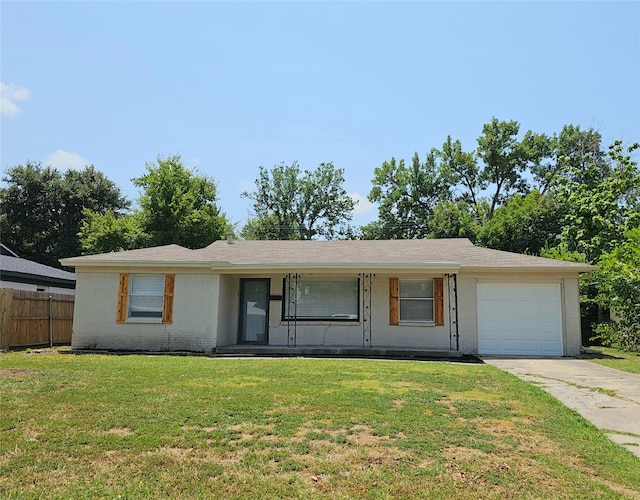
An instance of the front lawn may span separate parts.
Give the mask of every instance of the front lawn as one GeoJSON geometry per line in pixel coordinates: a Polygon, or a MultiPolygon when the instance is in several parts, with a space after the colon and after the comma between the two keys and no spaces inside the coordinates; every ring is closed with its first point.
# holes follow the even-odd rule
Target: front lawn
{"type": "Polygon", "coordinates": [[[581,357],[590,361],[606,366],[631,373],[640,374],[640,354],[631,352],[627,352],[604,347],[595,347],[590,350],[594,352],[583,354],[581,357]]]}
{"type": "Polygon", "coordinates": [[[487,365],[402,361],[303,359],[219,359],[200,357],[81,355],[19,352],[0,354],[0,497],[41,498],[157,498],[275,498],[304,497],[348,498],[421,497],[462,498],[559,497],[570,498],[635,496],[640,490],[640,460],[608,439],[594,427],[541,390],[487,365]]]}

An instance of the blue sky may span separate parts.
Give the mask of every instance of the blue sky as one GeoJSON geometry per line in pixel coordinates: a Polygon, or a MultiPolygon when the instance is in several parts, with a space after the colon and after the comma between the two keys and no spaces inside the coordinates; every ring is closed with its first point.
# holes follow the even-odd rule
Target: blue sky
{"type": "Polygon", "coordinates": [[[323,161],[345,169],[347,191],[361,200],[354,222],[360,225],[376,218],[376,208],[366,203],[374,168],[392,157],[409,159],[416,150],[423,157],[431,147],[440,147],[448,135],[461,140],[464,148],[472,150],[484,124],[495,118],[519,121],[522,131],[557,133],[566,123],[599,129],[606,142],[621,138],[626,144],[640,139],[640,2],[183,2],[0,2],[2,107],[0,166],[3,170],[31,159],[64,168],[95,164],[133,200],[139,195],[129,179],[143,174],[146,162],[179,153],[188,165],[217,180],[220,205],[232,221],[242,224],[250,213],[250,203],[239,194],[252,187],[259,167],[298,161],[303,168],[313,169],[323,161]]]}

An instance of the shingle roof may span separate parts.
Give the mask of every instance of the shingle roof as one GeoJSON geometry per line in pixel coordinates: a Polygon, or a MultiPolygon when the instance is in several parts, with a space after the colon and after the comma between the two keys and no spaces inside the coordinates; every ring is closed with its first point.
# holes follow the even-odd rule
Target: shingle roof
{"type": "Polygon", "coordinates": [[[467,239],[425,239],[421,240],[344,240],[322,241],[235,241],[230,245],[226,240],[217,241],[202,249],[190,250],[174,245],[122,252],[63,259],[63,264],[68,266],[134,264],[170,264],[200,266],[219,268],[278,268],[287,269],[345,267],[368,268],[411,268],[494,269],[570,270],[576,272],[593,271],[594,266],[542,258],[477,247],[467,239]]]}
{"type": "Polygon", "coordinates": [[[0,271],[4,273],[6,271],[17,272],[27,274],[57,278],[62,279],[75,280],[75,274],[28,260],[20,258],[4,255],[0,256],[0,271]]]}
{"type": "Polygon", "coordinates": [[[90,264],[94,263],[149,262],[163,263],[197,261],[198,260],[194,250],[187,249],[178,245],[170,245],[124,251],[114,252],[62,259],[63,265],[90,264]],[[73,262],[73,264],[67,264],[64,262],[73,262]]]}

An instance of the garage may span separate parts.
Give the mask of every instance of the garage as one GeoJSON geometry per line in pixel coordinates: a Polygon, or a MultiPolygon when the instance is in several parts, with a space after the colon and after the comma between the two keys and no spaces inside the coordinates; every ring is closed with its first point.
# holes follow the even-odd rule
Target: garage
{"type": "Polygon", "coordinates": [[[561,284],[525,284],[479,283],[477,287],[478,341],[478,354],[549,356],[562,356],[563,352],[561,284]]]}

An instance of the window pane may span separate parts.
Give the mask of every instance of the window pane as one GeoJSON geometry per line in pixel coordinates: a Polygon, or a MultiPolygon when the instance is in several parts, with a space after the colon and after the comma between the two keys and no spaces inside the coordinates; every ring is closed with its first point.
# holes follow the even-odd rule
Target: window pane
{"type": "Polygon", "coordinates": [[[158,296],[130,295],[129,317],[150,318],[162,318],[163,302],[163,296],[158,296]]]}
{"type": "Polygon", "coordinates": [[[129,318],[162,318],[164,298],[164,291],[165,275],[132,274],[131,277],[131,287],[129,297],[129,318]]]}
{"type": "Polygon", "coordinates": [[[433,308],[433,300],[429,299],[422,300],[412,299],[400,300],[400,321],[434,321],[433,308]]]}
{"type": "Polygon", "coordinates": [[[286,290],[285,317],[295,315],[299,319],[309,318],[318,319],[358,319],[358,278],[306,278],[298,281],[298,287],[296,299],[296,310],[287,311],[290,290],[286,290]]]}
{"type": "Polygon", "coordinates": [[[164,295],[164,285],[165,279],[164,275],[132,275],[131,294],[139,294],[160,295],[164,295]]]}
{"type": "Polygon", "coordinates": [[[417,281],[412,281],[400,280],[400,297],[403,298],[407,297],[420,298],[433,298],[433,280],[417,281]]]}

